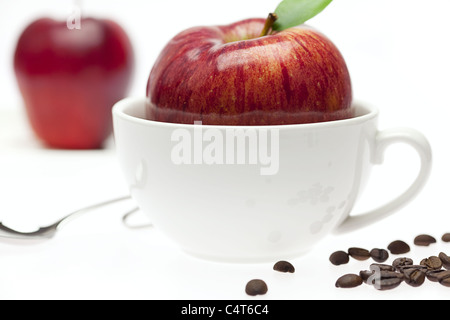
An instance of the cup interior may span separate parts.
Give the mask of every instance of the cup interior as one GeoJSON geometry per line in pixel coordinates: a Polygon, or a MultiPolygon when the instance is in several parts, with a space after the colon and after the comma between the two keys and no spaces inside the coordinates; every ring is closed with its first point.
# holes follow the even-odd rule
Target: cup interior
{"type": "MultiPolygon", "coordinates": [[[[176,127],[190,126],[192,125],[167,123],[148,120],[146,117],[146,102],[145,98],[127,98],[117,103],[112,111],[118,116],[123,116],[133,121],[137,121],[143,124],[154,124],[175,126],[176,127]]],[[[298,126],[325,126],[333,125],[331,126],[347,125],[355,122],[364,121],[377,116],[378,110],[372,106],[361,102],[354,102],[353,106],[355,110],[355,117],[347,119],[316,123],[274,126],[264,126],[266,127],[272,127],[294,128],[298,126]]],[[[219,127],[228,127],[226,126],[216,126],[219,127]]]]}

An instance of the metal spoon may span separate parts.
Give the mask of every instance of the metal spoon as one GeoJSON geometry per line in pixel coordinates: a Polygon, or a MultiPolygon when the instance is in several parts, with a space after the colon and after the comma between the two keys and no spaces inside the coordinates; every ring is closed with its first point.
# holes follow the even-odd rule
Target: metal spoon
{"type": "MultiPolygon", "coordinates": [[[[0,222],[0,238],[4,238],[26,240],[43,240],[52,239],[60,229],[64,225],[75,218],[88,212],[98,208],[131,199],[130,195],[123,197],[110,200],[89,206],[78,210],[68,215],[51,225],[46,227],[40,227],[37,231],[31,232],[21,232],[10,228],[6,226],[0,222]]],[[[129,226],[127,223],[128,218],[133,214],[139,210],[139,208],[134,208],[134,209],[126,213],[123,218],[123,223],[131,228],[138,228],[135,226],[129,226]]],[[[150,224],[143,226],[138,227],[146,227],[151,226],[150,224]]]]}

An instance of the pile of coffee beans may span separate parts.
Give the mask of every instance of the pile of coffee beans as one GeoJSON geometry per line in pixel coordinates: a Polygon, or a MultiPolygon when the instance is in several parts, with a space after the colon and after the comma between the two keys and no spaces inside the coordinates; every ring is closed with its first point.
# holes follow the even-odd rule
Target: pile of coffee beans
{"type": "MultiPolygon", "coordinates": [[[[347,274],[339,278],[336,282],[336,287],[341,288],[352,288],[357,287],[365,283],[374,287],[379,290],[390,290],[395,288],[404,282],[413,287],[420,287],[427,279],[432,282],[437,282],[447,287],[450,287],[450,257],[442,252],[437,256],[432,256],[422,259],[419,264],[414,264],[414,261],[408,257],[402,257],[395,259],[391,265],[383,264],[389,259],[390,255],[402,255],[410,252],[411,248],[407,243],[401,240],[397,240],[390,243],[386,249],[380,248],[367,249],[355,247],[350,248],[346,251],[337,251],[332,254],[329,259],[332,264],[338,266],[350,263],[350,258],[360,261],[365,261],[371,259],[375,262],[370,265],[368,270],[362,270],[357,274],[347,274]]],[[[245,288],[245,292],[250,296],[265,295],[268,291],[268,286],[262,279],[253,279],[248,282],[245,288]]],[[[295,273],[295,268],[289,261],[279,261],[272,266],[274,271],[285,273],[295,273]]],[[[437,242],[436,238],[425,234],[417,236],[414,240],[415,246],[429,246],[437,242]]],[[[446,233],[441,238],[443,242],[450,243],[450,233],[446,233]]]]}
{"type": "MultiPolygon", "coordinates": [[[[376,262],[370,265],[368,270],[362,270],[357,274],[347,274],[339,278],[336,282],[335,286],[339,288],[355,288],[365,283],[374,287],[379,290],[390,290],[396,288],[403,282],[413,287],[420,287],[427,279],[432,282],[437,282],[446,287],[450,287],[450,257],[446,254],[442,252],[437,256],[432,256],[422,259],[419,264],[414,264],[414,261],[408,257],[402,257],[395,259],[391,265],[381,264],[389,259],[389,253],[395,255],[402,255],[410,252],[411,248],[405,241],[397,240],[389,244],[387,250],[383,249],[372,249],[371,251],[361,248],[351,248],[346,251],[338,251],[332,254],[329,259],[332,264],[336,266],[349,263],[350,257],[356,260],[363,261],[367,260],[371,258],[376,262]]],[[[430,235],[423,234],[418,236],[414,240],[415,246],[423,246],[427,247],[438,241],[430,235]]],[[[445,242],[450,242],[450,234],[446,232],[441,239],[445,242]]]]}

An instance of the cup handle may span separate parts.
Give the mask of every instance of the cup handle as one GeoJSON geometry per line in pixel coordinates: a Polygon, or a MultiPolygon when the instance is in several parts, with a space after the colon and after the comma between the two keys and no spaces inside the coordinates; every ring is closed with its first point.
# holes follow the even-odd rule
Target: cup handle
{"type": "Polygon", "coordinates": [[[432,163],[432,153],[430,144],[423,134],[415,130],[407,128],[400,128],[396,129],[390,129],[378,132],[375,140],[374,157],[371,161],[375,164],[382,164],[384,160],[384,153],[388,146],[395,143],[405,143],[413,147],[418,153],[420,157],[421,165],[419,173],[417,177],[410,187],[403,193],[395,199],[380,207],[362,214],[350,215],[336,228],[335,233],[346,233],[363,227],[385,218],[400,209],[416,197],[424,186],[430,174],[432,163]]]}

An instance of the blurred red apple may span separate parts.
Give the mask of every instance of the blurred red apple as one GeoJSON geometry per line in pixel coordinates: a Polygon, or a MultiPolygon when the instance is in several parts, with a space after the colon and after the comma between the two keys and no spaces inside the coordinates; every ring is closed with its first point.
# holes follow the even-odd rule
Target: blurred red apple
{"type": "Polygon", "coordinates": [[[100,148],[112,130],[111,109],[115,102],[125,97],[131,82],[134,66],[134,56],[130,40],[122,28],[114,21],[89,18],[80,20],[80,29],[69,30],[67,22],[44,18],[36,21],[27,27],[20,37],[15,53],[14,66],[18,84],[24,100],[31,125],[38,137],[51,147],[69,149],[87,149],[100,148]]]}
{"type": "Polygon", "coordinates": [[[322,34],[307,26],[303,25],[261,37],[266,21],[265,19],[249,19],[226,26],[192,28],[177,35],[163,50],[156,62],[149,78],[147,93],[148,98],[147,115],[150,120],[166,122],[191,124],[195,121],[202,121],[204,125],[272,125],[297,124],[344,119],[353,117],[351,80],[345,61],[333,43],[322,34]]]}

